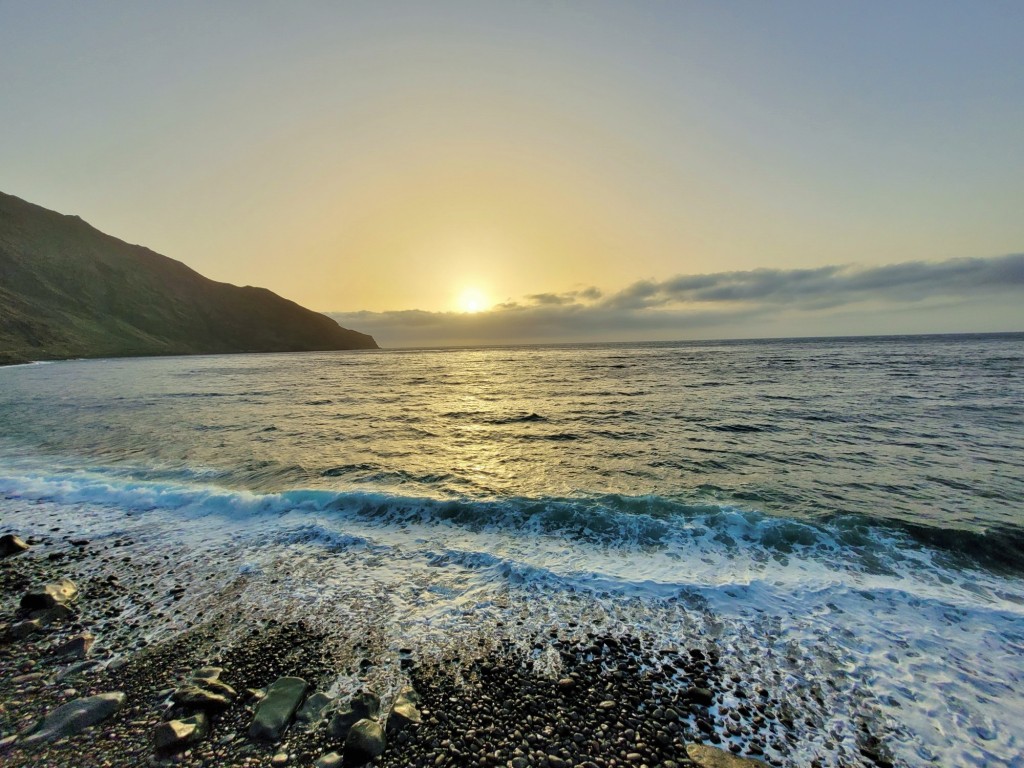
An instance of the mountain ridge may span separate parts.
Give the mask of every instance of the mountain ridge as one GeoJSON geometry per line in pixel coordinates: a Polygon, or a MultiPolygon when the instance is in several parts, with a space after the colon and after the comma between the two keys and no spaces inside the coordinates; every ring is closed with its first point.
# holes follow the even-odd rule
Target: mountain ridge
{"type": "Polygon", "coordinates": [[[212,281],[181,262],[102,232],[75,215],[62,214],[0,191],[0,363],[73,358],[259,352],[323,351],[379,348],[371,336],[344,328],[326,315],[309,310],[264,288],[212,281]]]}

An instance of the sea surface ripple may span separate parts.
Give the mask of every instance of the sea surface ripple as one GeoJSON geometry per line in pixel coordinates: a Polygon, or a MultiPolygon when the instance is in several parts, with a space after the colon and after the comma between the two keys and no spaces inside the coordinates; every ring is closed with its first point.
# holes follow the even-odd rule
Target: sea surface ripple
{"type": "MultiPolygon", "coordinates": [[[[780,691],[808,723],[795,753],[767,755],[792,764],[857,765],[857,724],[870,721],[901,765],[1021,765],[1024,759],[1024,438],[1024,334],[1001,335],[517,347],[74,361],[0,369],[0,520],[4,529],[51,531],[56,520],[92,537],[127,535],[156,552],[175,547],[194,553],[175,568],[193,569],[196,584],[245,577],[243,600],[254,611],[287,610],[330,625],[348,594],[373,594],[394,627],[394,644],[425,654],[472,633],[517,633],[527,649],[552,626],[640,633],[663,645],[717,643],[733,672],[780,691]]],[[[153,639],[177,629],[169,617],[147,628],[153,639]]]]}

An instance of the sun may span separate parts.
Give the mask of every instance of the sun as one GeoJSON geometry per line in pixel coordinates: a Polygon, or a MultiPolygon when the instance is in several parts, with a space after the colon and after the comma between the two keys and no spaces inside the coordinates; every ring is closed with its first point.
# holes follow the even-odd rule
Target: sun
{"type": "Polygon", "coordinates": [[[459,310],[464,313],[476,313],[484,310],[490,305],[486,296],[481,290],[474,287],[466,287],[459,295],[457,302],[459,310]]]}

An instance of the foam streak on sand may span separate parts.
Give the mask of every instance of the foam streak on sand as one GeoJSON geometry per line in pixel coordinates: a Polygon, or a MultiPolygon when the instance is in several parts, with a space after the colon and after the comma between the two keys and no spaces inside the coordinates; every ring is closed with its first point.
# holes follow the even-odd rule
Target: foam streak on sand
{"type": "MultiPolygon", "coordinates": [[[[637,514],[637,500],[624,499],[629,513],[602,499],[603,524],[585,530],[559,499],[456,503],[372,494],[332,494],[308,491],[261,495],[208,487],[126,480],[115,473],[0,475],[1,515],[29,535],[45,535],[54,523],[94,542],[129,538],[130,567],[93,560],[80,567],[153,581],[159,592],[179,583],[192,585],[172,612],[156,617],[127,602],[121,615],[141,620],[132,631],[107,629],[112,649],[162,641],[185,629],[193,619],[228,609],[217,601],[234,584],[232,608],[256,622],[287,614],[329,633],[340,627],[387,635],[379,676],[397,686],[399,647],[426,661],[454,653],[465,662],[479,654],[480,637],[504,638],[531,655],[555,626],[563,635],[585,640],[588,632],[638,635],[651,651],[647,664],[657,665],[656,649],[683,645],[719,649],[723,677],[766,689],[790,715],[792,743],[765,753],[792,764],[844,765],[860,754],[861,722],[907,764],[1011,764],[1023,754],[1015,729],[1024,718],[1024,645],[1024,593],[1019,580],[975,568],[952,567],[943,552],[922,547],[891,529],[862,530],[863,547],[839,546],[843,530],[719,509],[691,508],[687,514],[637,514]]],[[[725,738],[743,742],[720,712],[743,703],[726,687],[709,713],[725,738]]]]}

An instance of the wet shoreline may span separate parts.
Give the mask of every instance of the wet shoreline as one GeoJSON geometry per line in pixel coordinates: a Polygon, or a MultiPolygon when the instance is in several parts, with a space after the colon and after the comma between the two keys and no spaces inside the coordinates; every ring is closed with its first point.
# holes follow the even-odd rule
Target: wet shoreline
{"type": "MultiPolygon", "coordinates": [[[[163,765],[203,766],[286,765],[311,766],[346,746],[328,726],[330,710],[344,707],[350,696],[364,689],[379,697],[383,724],[403,688],[415,689],[422,721],[391,736],[375,765],[580,766],[695,766],[686,749],[697,742],[783,767],[801,732],[816,725],[812,711],[799,712],[768,688],[724,671],[718,647],[707,638],[683,638],[672,646],[642,635],[605,633],[554,620],[545,636],[522,638],[516,626],[500,623],[435,654],[394,647],[388,638],[393,629],[371,621],[349,631],[329,632],[302,618],[253,616],[240,609],[238,598],[247,576],[217,586],[203,596],[208,610],[180,618],[179,629],[147,641],[145,625],[177,613],[184,595],[202,586],[185,581],[158,593],[149,590],[151,567],[127,537],[93,542],[62,531],[28,538],[29,551],[0,559],[0,732],[5,766],[101,764],[110,766],[163,765]],[[193,715],[173,698],[195,670],[212,666],[237,695],[225,709],[210,713],[210,731],[199,741],[171,751],[154,749],[154,733],[161,723],[193,715]],[[269,685],[283,676],[299,677],[331,702],[318,726],[291,723],[280,740],[269,742],[249,737],[250,724],[269,685]],[[29,746],[20,744],[40,718],[62,704],[111,691],[124,692],[124,706],[103,722],[67,738],[29,746]],[[72,579],[79,590],[67,616],[37,628],[23,626],[31,613],[18,605],[25,591],[61,579],[72,579]],[[81,636],[92,636],[88,649],[72,660],[56,651],[81,636]]],[[[857,765],[885,767],[894,763],[881,739],[862,722],[857,765]]]]}

